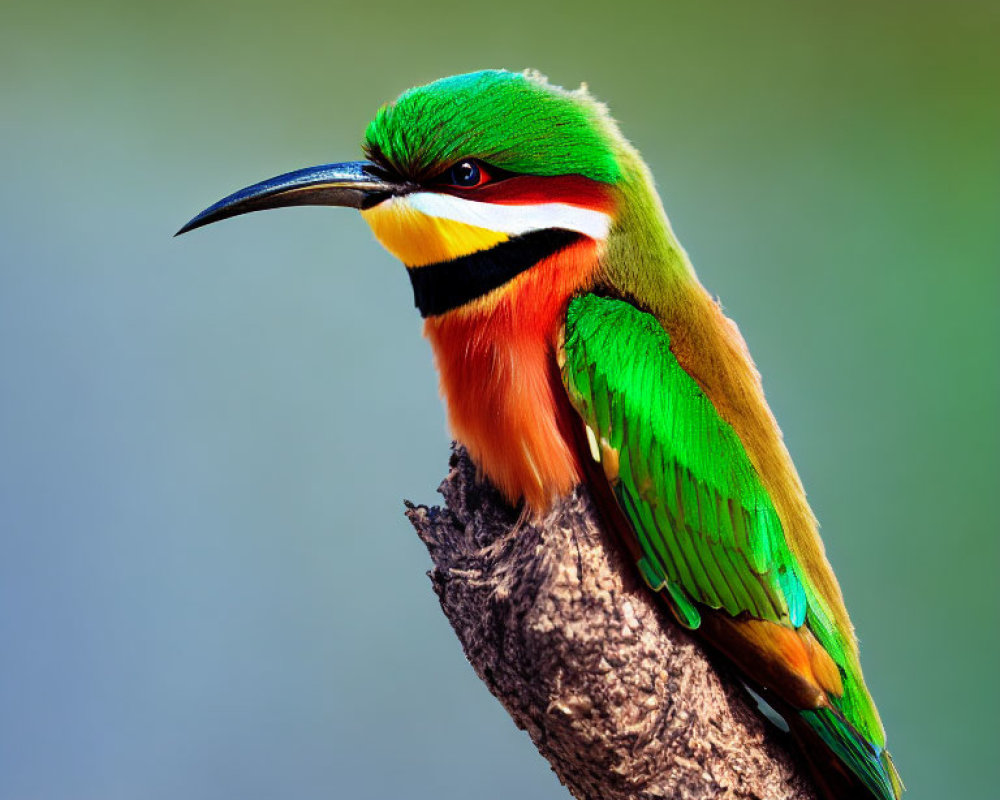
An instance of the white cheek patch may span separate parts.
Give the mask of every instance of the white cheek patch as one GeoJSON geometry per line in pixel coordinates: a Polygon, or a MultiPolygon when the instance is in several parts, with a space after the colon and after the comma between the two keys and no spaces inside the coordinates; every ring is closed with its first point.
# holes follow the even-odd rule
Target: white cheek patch
{"type": "Polygon", "coordinates": [[[418,192],[396,199],[406,202],[412,208],[428,216],[446,219],[515,236],[533,231],[556,228],[578,232],[596,240],[606,240],[612,221],[609,215],[599,211],[563,203],[551,203],[516,205],[507,205],[473,201],[446,194],[427,192],[418,192]]]}

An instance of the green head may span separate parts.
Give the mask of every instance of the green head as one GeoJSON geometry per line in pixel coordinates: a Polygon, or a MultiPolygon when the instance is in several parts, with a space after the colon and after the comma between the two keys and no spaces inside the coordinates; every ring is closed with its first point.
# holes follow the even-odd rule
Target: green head
{"type": "Polygon", "coordinates": [[[472,158],[513,173],[542,176],[577,175],[605,183],[616,183],[622,175],[615,153],[615,140],[619,138],[604,106],[595,101],[584,88],[570,92],[549,83],[536,72],[517,73],[500,70],[486,70],[442,79],[407,91],[394,102],[382,107],[367,128],[364,150],[371,160],[415,180],[432,178],[457,161],[472,158]]]}
{"type": "Polygon", "coordinates": [[[583,87],[572,92],[553,85],[538,73],[489,70],[446,78],[405,92],[396,101],[382,107],[367,128],[363,148],[370,161],[330,164],[289,173],[239,191],[196,216],[181,232],[227,217],[265,208],[309,203],[358,207],[381,243],[407,266],[418,307],[425,316],[437,316],[491,295],[533,266],[580,243],[590,245],[592,273],[601,254],[612,256],[642,239],[646,253],[664,249],[665,219],[642,163],[604,107],[583,87]]]}

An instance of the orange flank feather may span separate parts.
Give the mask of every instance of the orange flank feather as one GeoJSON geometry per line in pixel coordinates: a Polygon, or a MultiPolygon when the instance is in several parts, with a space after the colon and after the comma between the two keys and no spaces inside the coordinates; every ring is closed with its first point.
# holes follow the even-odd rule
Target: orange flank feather
{"type": "Polygon", "coordinates": [[[474,461],[510,501],[516,503],[523,495],[527,508],[536,513],[544,512],[558,496],[569,493],[581,478],[580,465],[572,445],[571,421],[557,393],[564,391],[554,361],[555,339],[571,295],[588,286],[596,269],[599,246],[594,240],[584,240],[542,261],[502,287],[465,306],[425,321],[425,334],[432,344],[441,379],[441,390],[447,402],[449,422],[455,436],[469,451],[474,461]]]}
{"type": "Polygon", "coordinates": [[[710,642],[731,658],[739,657],[742,670],[764,688],[777,691],[779,695],[799,708],[815,708],[827,705],[827,693],[839,696],[844,692],[840,674],[834,662],[806,627],[795,629],[767,621],[743,617],[731,617],[722,612],[710,611],[702,615],[702,632],[710,642]]]}

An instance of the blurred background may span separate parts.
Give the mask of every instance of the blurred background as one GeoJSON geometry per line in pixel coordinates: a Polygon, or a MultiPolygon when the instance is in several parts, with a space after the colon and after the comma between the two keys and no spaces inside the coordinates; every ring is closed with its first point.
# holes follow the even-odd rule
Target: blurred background
{"type": "Polygon", "coordinates": [[[4,2],[0,18],[0,800],[199,800],[213,798],[563,798],[566,791],[470,670],[424,576],[430,561],[403,516],[402,498],[431,503],[447,465],[449,438],[407,279],[353,212],[296,208],[243,217],[173,240],[172,233],[196,212],[238,187],[300,166],[358,157],[362,130],[377,106],[411,85],[482,67],[537,68],[568,87],[586,80],[649,160],[675,227],[706,284],[742,327],[809,493],[862,641],[863,663],[912,799],[997,797],[1000,656],[997,528],[1000,301],[1000,8],[997,3],[602,3],[309,2],[4,2]]]}

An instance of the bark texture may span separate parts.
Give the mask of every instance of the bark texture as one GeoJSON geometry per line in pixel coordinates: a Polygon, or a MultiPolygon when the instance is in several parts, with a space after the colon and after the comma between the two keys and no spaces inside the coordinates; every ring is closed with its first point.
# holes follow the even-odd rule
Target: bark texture
{"type": "Polygon", "coordinates": [[[799,759],[792,755],[782,734],[765,724],[737,680],[715,667],[709,654],[671,618],[637,576],[637,570],[600,528],[589,496],[581,487],[538,525],[524,522],[490,486],[478,482],[468,455],[458,447],[452,459],[452,470],[441,487],[446,507],[409,506],[408,515],[435,563],[430,575],[435,590],[473,668],[550,763],[558,777],[578,800],[623,800],[633,798],[815,800],[817,796],[799,759]]]}

